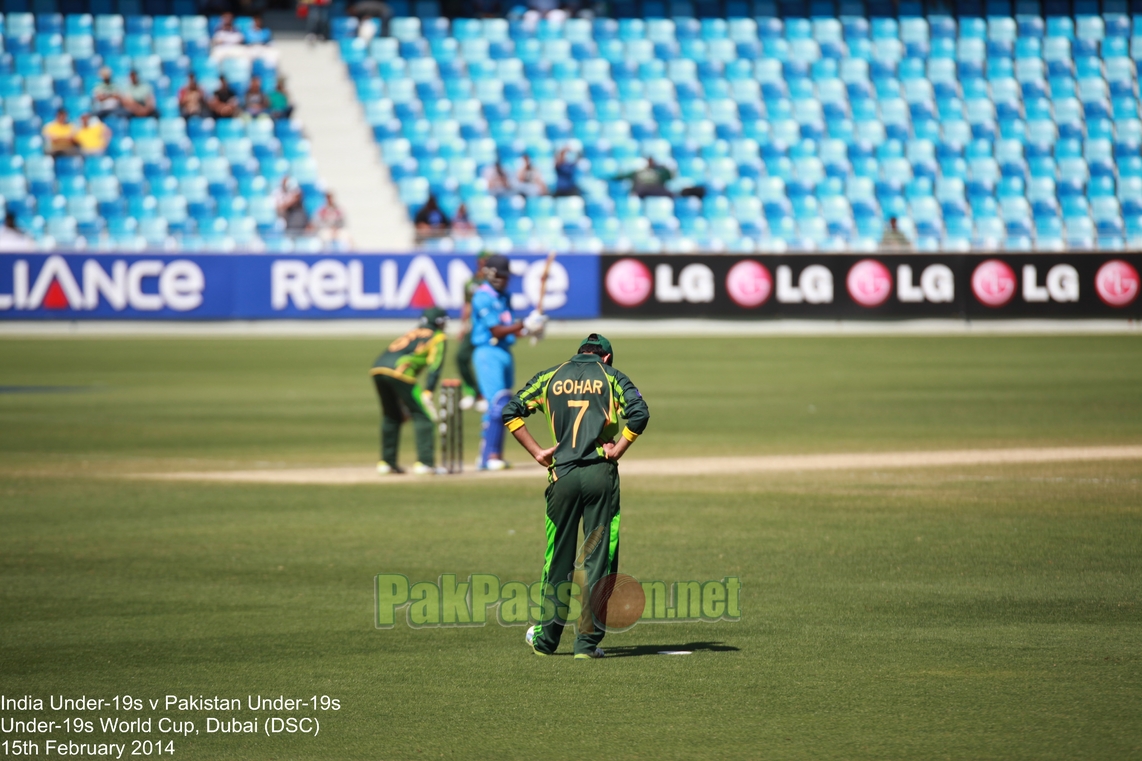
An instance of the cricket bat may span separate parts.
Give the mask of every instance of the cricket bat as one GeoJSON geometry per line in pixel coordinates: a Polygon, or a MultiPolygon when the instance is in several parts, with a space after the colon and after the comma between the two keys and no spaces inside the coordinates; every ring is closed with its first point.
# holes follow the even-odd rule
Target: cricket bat
{"type": "MultiPolygon", "coordinates": [[[[551,266],[556,256],[556,252],[552,249],[549,253],[546,259],[540,282],[540,291],[535,310],[542,314],[546,291],[546,286],[551,266]]],[[[530,341],[531,346],[535,346],[538,342],[538,338],[533,336],[530,341]]]]}

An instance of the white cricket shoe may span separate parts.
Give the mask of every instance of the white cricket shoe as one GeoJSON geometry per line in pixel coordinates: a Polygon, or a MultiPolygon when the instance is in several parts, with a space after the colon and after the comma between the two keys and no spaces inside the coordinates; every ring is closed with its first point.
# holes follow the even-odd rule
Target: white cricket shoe
{"type": "Polygon", "coordinates": [[[530,627],[529,626],[525,634],[525,642],[536,656],[545,657],[549,657],[549,654],[538,650],[535,646],[535,636],[540,630],[540,625],[535,625],[530,627]]]}
{"type": "Polygon", "coordinates": [[[404,472],[401,468],[392,466],[383,461],[378,461],[376,468],[378,475],[403,474],[404,472]]]}
{"type": "Polygon", "coordinates": [[[418,462],[413,465],[412,474],[417,476],[432,475],[440,475],[447,472],[445,468],[431,466],[418,462]]]}
{"type": "Polygon", "coordinates": [[[478,412],[483,413],[488,410],[488,401],[485,399],[480,399],[475,402],[475,410],[478,412]]]}
{"type": "Polygon", "coordinates": [[[465,411],[470,410],[475,406],[476,400],[474,396],[463,396],[459,404],[460,409],[465,411]]]}
{"type": "Polygon", "coordinates": [[[511,464],[501,459],[489,459],[486,468],[489,471],[502,471],[510,468],[511,464]]]}

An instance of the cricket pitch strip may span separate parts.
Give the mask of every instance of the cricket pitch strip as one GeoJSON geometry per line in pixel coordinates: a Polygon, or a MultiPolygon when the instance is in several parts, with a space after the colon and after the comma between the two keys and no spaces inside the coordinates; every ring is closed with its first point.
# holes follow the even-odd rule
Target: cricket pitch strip
{"type": "MultiPolygon", "coordinates": [[[[643,459],[636,456],[621,462],[622,476],[707,476],[761,473],[892,469],[982,465],[1142,459],[1142,446],[1092,446],[1078,447],[982,449],[861,453],[643,459]]],[[[478,481],[545,477],[546,471],[537,465],[523,464],[506,471],[490,473],[467,470],[460,474],[434,477],[380,476],[370,466],[167,472],[129,474],[129,478],[176,481],[311,485],[449,483],[459,479],[478,481]]]]}

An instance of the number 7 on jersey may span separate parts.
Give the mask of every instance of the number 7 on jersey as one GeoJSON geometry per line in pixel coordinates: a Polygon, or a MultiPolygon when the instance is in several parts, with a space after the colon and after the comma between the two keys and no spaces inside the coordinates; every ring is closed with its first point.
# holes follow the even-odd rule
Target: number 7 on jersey
{"type": "Polygon", "coordinates": [[[573,428],[572,448],[575,449],[577,442],[577,434],[583,418],[590,404],[590,400],[567,400],[568,407],[573,407],[579,409],[573,428]]]}

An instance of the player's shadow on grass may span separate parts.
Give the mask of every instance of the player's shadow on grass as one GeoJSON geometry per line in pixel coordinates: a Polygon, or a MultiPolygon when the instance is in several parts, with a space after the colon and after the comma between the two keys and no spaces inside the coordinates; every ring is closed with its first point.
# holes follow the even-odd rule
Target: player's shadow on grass
{"type": "Polygon", "coordinates": [[[622,646],[606,646],[606,657],[628,657],[652,655],[657,655],[664,651],[674,652],[678,651],[705,652],[738,652],[740,648],[718,642],[693,642],[682,644],[622,646]]]}

